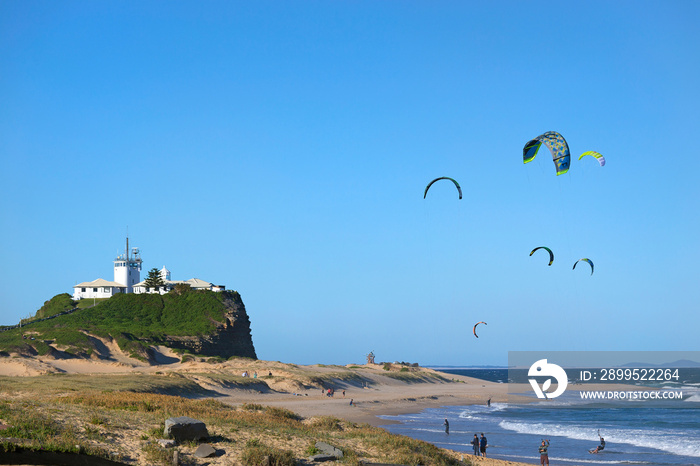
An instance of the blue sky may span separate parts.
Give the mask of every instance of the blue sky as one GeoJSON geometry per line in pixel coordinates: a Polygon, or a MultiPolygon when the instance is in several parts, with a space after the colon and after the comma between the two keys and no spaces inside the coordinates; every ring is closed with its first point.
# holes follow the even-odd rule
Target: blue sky
{"type": "Polygon", "coordinates": [[[508,350],[697,351],[700,323],[699,170],[700,86],[700,3],[691,1],[655,2],[349,2],[57,2],[5,1],[0,4],[0,152],[2,162],[0,324],[14,324],[78,282],[113,278],[112,259],[123,250],[126,233],[142,251],[145,270],[166,265],[176,279],[201,278],[240,291],[252,322],[253,338],[259,358],[300,363],[351,363],[373,350],[378,360],[460,365],[506,363],[508,350]],[[546,147],[531,164],[522,164],[522,148],[528,140],[550,129],[564,134],[572,151],[572,170],[558,178],[546,147]],[[440,175],[458,179],[465,196],[459,201],[451,183],[436,183],[423,200],[426,183],[440,175]],[[579,153],[597,150],[608,159],[604,168],[579,153]],[[544,253],[528,254],[536,246],[549,246],[556,255],[550,268],[544,253]],[[585,256],[597,266],[594,276],[573,262],[585,256]],[[471,334],[473,324],[483,320],[478,340],[471,334]]]}

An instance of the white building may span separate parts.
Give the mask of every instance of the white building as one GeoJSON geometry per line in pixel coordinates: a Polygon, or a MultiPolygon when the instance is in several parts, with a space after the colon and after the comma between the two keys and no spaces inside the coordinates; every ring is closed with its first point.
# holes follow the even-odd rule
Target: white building
{"type": "Polygon", "coordinates": [[[192,290],[225,291],[225,286],[221,285],[217,285],[195,278],[184,281],[179,280],[171,281],[171,272],[164,266],[160,271],[160,275],[165,285],[154,288],[147,288],[145,280],[134,285],[133,292],[137,294],[146,293],[155,293],[164,294],[170,291],[178,284],[182,284],[189,285],[192,290]]]}
{"type": "Polygon", "coordinates": [[[142,267],[142,261],[138,247],[129,249],[129,241],[127,236],[125,254],[118,256],[114,261],[114,281],[109,281],[99,278],[93,281],[80,283],[74,286],[73,299],[78,300],[86,298],[108,298],[118,293],[155,293],[164,294],[170,291],[178,284],[187,284],[194,290],[222,291],[226,289],[224,285],[217,285],[195,278],[184,281],[171,281],[171,273],[165,266],[159,271],[165,285],[161,287],[147,289],[144,281],[139,280],[142,267]]]}
{"type": "Polygon", "coordinates": [[[75,285],[74,288],[73,299],[78,300],[84,298],[108,298],[117,293],[122,293],[126,292],[126,286],[116,282],[108,281],[100,278],[90,282],[85,282],[75,285]]]}

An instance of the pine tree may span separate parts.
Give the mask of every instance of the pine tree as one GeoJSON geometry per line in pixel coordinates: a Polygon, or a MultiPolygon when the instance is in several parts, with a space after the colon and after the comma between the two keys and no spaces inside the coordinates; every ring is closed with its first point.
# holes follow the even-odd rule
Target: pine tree
{"type": "Polygon", "coordinates": [[[166,285],[160,273],[160,272],[157,268],[153,268],[148,272],[148,276],[144,282],[144,285],[148,291],[153,288],[157,291],[160,286],[166,285]]]}

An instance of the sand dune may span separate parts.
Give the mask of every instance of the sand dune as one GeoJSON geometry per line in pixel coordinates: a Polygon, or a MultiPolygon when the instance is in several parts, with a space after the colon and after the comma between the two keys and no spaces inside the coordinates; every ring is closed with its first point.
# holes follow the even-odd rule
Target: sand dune
{"type": "MultiPolygon", "coordinates": [[[[29,377],[55,373],[78,374],[129,374],[142,373],[163,374],[176,373],[187,378],[206,390],[217,395],[218,399],[232,405],[251,403],[287,408],[306,418],[321,416],[333,416],[353,422],[381,425],[391,422],[377,416],[418,412],[429,407],[483,403],[489,398],[494,402],[505,402],[507,398],[507,385],[438,372],[430,369],[395,366],[388,371],[381,365],[306,366],[240,358],[218,363],[208,363],[205,357],[180,363],[180,356],[165,347],[153,347],[151,362],[136,360],[123,353],[113,341],[90,336],[99,340],[99,350],[92,359],[11,356],[0,358],[0,375],[16,377],[29,377]],[[328,397],[322,390],[335,389],[334,397],[328,397]],[[241,377],[244,372],[248,374],[248,378],[241,377]]],[[[490,465],[517,464],[490,459],[478,459],[479,463],[490,465]]],[[[456,458],[464,454],[454,452],[456,458]]]]}

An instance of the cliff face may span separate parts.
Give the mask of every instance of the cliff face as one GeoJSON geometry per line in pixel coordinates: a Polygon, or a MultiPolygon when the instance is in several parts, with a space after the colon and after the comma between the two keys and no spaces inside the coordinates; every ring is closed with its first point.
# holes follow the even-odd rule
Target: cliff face
{"type": "Polygon", "coordinates": [[[225,292],[225,298],[223,303],[225,307],[225,318],[223,322],[214,322],[217,328],[212,334],[197,336],[166,336],[166,345],[172,348],[187,350],[195,354],[210,356],[218,356],[225,358],[236,356],[257,359],[251,335],[250,321],[243,303],[238,293],[225,292]]]}
{"type": "Polygon", "coordinates": [[[24,323],[22,327],[3,328],[0,332],[0,357],[16,354],[29,357],[40,356],[57,359],[68,358],[111,358],[95,336],[106,341],[115,341],[119,349],[128,356],[158,364],[158,358],[153,347],[163,345],[176,349],[186,350],[197,355],[216,356],[226,359],[235,356],[257,359],[251,335],[250,321],[239,293],[235,291],[212,292],[184,289],[164,294],[119,294],[90,308],[76,308],[24,323]]]}

